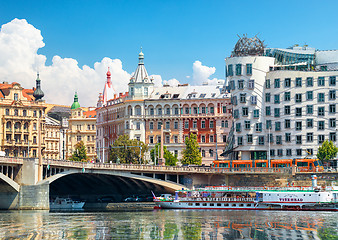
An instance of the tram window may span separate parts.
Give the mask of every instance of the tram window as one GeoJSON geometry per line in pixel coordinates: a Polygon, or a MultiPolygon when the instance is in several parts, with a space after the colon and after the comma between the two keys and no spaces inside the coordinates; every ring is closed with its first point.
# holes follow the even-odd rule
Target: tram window
{"type": "Polygon", "coordinates": [[[200,206],[200,203],[196,203],[195,206],[200,206]]]}
{"type": "Polygon", "coordinates": [[[210,206],[214,206],[214,203],[210,203],[210,206]]]}
{"type": "Polygon", "coordinates": [[[228,168],[228,163],[220,163],[220,167],[224,168],[228,168]]]}
{"type": "Polygon", "coordinates": [[[300,167],[307,167],[308,166],[308,162],[297,162],[297,166],[300,167]]]}
{"type": "Polygon", "coordinates": [[[219,203],[217,203],[217,206],[221,206],[221,204],[219,203]]]}
{"type": "Polygon", "coordinates": [[[266,167],[266,163],[258,163],[257,162],[256,167],[266,167]]]}

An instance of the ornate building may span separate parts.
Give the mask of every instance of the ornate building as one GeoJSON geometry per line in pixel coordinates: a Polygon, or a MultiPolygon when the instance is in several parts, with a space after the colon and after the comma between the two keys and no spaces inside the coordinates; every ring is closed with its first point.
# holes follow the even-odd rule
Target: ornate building
{"type": "Polygon", "coordinates": [[[72,155],[75,150],[75,145],[82,140],[87,150],[87,157],[91,160],[96,159],[96,149],[95,145],[96,137],[96,111],[94,110],[80,107],[78,100],[77,92],[76,94],[75,92],[74,101],[71,107],[71,113],[70,117],[68,121],[68,127],[66,141],[67,150],[66,151],[66,160],[72,155]]]}
{"type": "Polygon", "coordinates": [[[61,148],[60,144],[62,143],[61,124],[60,121],[59,121],[48,116],[46,116],[45,119],[45,145],[44,154],[45,158],[50,159],[60,159],[61,153],[61,148]]]}
{"type": "Polygon", "coordinates": [[[44,95],[40,87],[40,80],[38,74],[36,82],[36,88],[30,89],[24,89],[19,83],[15,82],[12,83],[4,82],[0,84],[0,108],[1,122],[0,126],[1,150],[5,152],[7,156],[16,157],[38,157],[40,148],[41,153],[45,146],[44,138],[45,132],[45,104],[44,100],[41,100],[44,95]]]}
{"type": "MultiPolygon", "coordinates": [[[[114,94],[112,99],[108,99],[106,104],[102,99],[107,99],[105,93],[99,97],[97,113],[97,146],[99,158],[103,161],[107,161],[109,145],[117,139],[119,135],[126,134],[132,139],[137,139],[142,141],[149,145],[150,149],[157,143],[161,141],[161,125],[164,125],[164,143],[169,151],[181,158],[181,151],[184,147],[184,139],[191,132],[197,134],[203,158],[202,163],[208,165],[216,158],[215,150],[217,145],[220,154],[222,148],[224,149],[226,138],[231,126],[231,110],[227,107],[230,102],[230,97],[225,91],[223,87],[224,81],[216,85],[190,86],[186,84],[175,87],[165,86],[158,88],[154,86],[153,80],[149,76],[144,65],[144,55],[141,51],[139,55],[139,61],[138,66],[128,85],[130,89],[128,93],[118,95],[114,94]]],[[[107,84],[110,79],[110,73],[108,70],[107,77],[107,84]]]]}

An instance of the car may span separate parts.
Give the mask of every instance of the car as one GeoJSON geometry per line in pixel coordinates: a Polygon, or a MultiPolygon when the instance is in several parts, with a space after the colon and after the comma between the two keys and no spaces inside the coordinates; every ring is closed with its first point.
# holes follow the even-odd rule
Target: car
{"type": "Polygon", "coordinates": [[[138,197],[136,196],[132,196],[125,198],[124,201],[127,202],[134,202],[138,201],[138,197]]]}

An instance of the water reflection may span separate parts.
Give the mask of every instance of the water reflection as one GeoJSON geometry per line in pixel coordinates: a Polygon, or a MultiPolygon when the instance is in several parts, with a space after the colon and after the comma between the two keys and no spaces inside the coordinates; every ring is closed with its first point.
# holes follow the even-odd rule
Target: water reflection
{"type": "Polygon", "coordinates": [[[137,212],[133,211],[117,212],[58,212],[38,211],[12,211],[0,212],[0,239],[6,239],[122,239],[240,239],[331,239],[337,239],[337,218],[338,214],[333,212],[283,212],[261,211],[205,211],[163,210],[161,211],[145,211],[137,212]]]}

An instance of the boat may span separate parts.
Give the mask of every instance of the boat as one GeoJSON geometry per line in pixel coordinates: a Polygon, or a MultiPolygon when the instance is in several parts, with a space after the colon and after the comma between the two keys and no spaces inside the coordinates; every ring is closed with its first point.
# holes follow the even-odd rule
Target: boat
{"type": "Polygon", "coordinates": [[[183,189],[175,192],[175,196],[163,197],[154,197],[156,208],[169,209],[205,209],[228,210],[282,210],[325,211],[338,211],[338,187],[330,186],[323,187],[311,186],[304,187],[300,186],[278,187],[271,186],[269,187],[242,187],[220,186],[208,186],[206,187],[189,190],[183,189]]]}
{"type": "Polygon", "coordinates": [[[81,201],[77,201],[73,200],[70,198],[62,198],[58,197],[51,201],[50,202],[50,209],[82,209],[85,203],[86,202],[81,201]]]}

